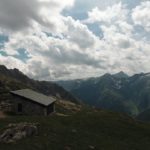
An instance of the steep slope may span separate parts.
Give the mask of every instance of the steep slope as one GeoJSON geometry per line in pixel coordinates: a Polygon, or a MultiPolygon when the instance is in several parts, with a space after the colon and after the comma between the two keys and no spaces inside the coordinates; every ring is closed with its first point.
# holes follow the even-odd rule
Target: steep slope
{"type": "MultiPolygon", "coordinates": [[[[4,90],[6,94],[7,93],[11,90],[15,90],[25,88],[31,88],[35,90],[45,94],[48,95],[56,96],[61,98],[62,99],[78,103],[78,100],[71,95],[70,93],[65,90],[60,86],[55,83],[43,81],[36,81],[32,79],[29,78],[17,69],[8,69],[4,66],[0,66],[0,93],[3,93],[4,95],[4,90]]],[[[2,95],[1,98],[2,100],[2,95]]]]}
{"type": "Polygon", "coordinates": [[[150,106],[150,92],[149,94],[150,88],[150,75],[149,73],[143,74],[145,73],[140,73],[142,74],[138,74],[134,75],[128,79],[128,81],[123,84],[125,85],[121,88],[121,92],[123,96],[127,99],[129,99],[136,104],[140,112],[141,112],[149,108],[150,106]]]}
{"type": "Polygon", "coordinates": [[[111,74],[105,74],[105,75],[99,78],[94,78],[87,80],[80,85],[80,88],[78,88],[71,90],[72,93],[81,99],[85,102],[91,105],[93,105],[100,108],[107,109],[115,111],[123,112],[125,113],[134,114],[134,113],[128,104],[129,101],[123,96],[120,90],[127,79],[126,78],[122,78],[110,75],[111,74]]]}
{"type": "Polygon", "coordinates": [[[55,81],[55,83],[56,83],[64,88],[68,91],[70,91],[74,89],[75,87],[75,89],[80,87],[80,85],[85,81],[82,79],[79,79],[75,80],[68,80],[62,81],[64,80],[60,81],[55,81]]]}
{"type": "Polygon", "coordinates": [[[93,105],[97,107],[102,108],[118,111],[124,112],[132,115],[136,115],[141,112],[149,108],[150,106],[150,92],[149,94],[150,88],[150,74],[148,73],[144,74],[144,73],[134,75],[130,77],[125,74],[126,73],[120,72],[117,74],[112,75],[110,74],[106,74],[100,77],[96,78],[92,78],[84,80],[80,80],[68,81],[65,84],[65,81],[57,82],[58,83],[68,90],[74,95],[80,99],[84,102],[88,104],[93,105]]]}

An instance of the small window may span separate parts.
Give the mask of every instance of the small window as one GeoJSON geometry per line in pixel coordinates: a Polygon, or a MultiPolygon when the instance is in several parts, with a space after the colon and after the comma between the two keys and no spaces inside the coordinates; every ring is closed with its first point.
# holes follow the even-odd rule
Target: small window
{"type": "Polygon", "coordinates": [[[20,102],[18,105],[18,112],[22,112],[22,104],[20,102]]]}

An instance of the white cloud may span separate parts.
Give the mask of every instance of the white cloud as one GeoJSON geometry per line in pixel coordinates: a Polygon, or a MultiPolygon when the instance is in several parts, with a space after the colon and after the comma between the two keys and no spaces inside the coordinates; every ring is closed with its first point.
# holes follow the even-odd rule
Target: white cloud
{"type": "Polygon", "coordinates": [[[26,68],[26,73],[32,77],[36,78],[37,79],[43,79],[43,78],[48,80],[58,78],[66,78],[66,74],[68,76],[72,76],[74,77],[72,70],[68,70],[68,68],[72,68],[72,66],[76,66],[76,68],[82,66],[84,67],[89,66],[94,68],[101,67],[100,63],[101,61],[97,58],[95,56],[95,50],[96,44],[99,40],[99,38],[94,35],[88,30],[87,26],[82,24],[81,22],[73,20],[71,17],[68,17],[64,19],[64,23],[66,26],[66,31],[64,32],[62,37],[57,37],[49,36],[45,33],[40,30],[40,28],[36,28],[35,30],[31,30],[31,32],[27,34],[23,32],[18,33],[10,35],[10,40],[6,43],[5,44],[5,52],[10,55],[17,55],[18,53],[17,49],[23,48],[27,50],[31,58],[27,61],[26,68]],[[91,48],[93,52],[91,54],[91,48]]]}
{"type": "MultiPolygon", "coordinates": [[[[103,51],[98,55],[102,55],[108,61],[104,63],[106,64],[104,65],[108,67],[108,71],[112,72],[116,72],[120,70],[122,70],[126,71],[130,74],[137,72],[140,72],[145,71],[143,72],[149,71],[150,67],[147,67],[150,63],[148,59],[147,50],[144,45],[146,44],[150,49],[150,47],[148,43],[148,41],[144,40],[142,33],[139,32],[132,23],[131,18],[132,14],[132,10],[129,10],[126,5],[122,5],[122,3],[119,3],[112,6],[109,6],[106,10],[102,10],[98,8],[94,8],[92,11],[88,12],[88,19],[84,20],[85,23],[90,24],[97,22],[98,22],[103,34],[104,45],[103,47],[104,51],[103,51]],[[140,41],[138,38],[140,37],[137,37],[137,33],[141,36],[140,41]]],[[[142,3],[141,5],[137,6],[137,8],[133,10],[135,11],[138,7],[139,9],[144,4],[142,3]]],[[[147,17],[143,16],[143,19],[147,17]]]]}
{"type": "Polygon", "coordinates": [[[78,20],[76,21],[70,17],[68,17],[67,19],[66,17],[65,23],[68,28],[67,32],[66,35],[67,33],[67,38],[74,43],[76,43],[81,49],[90,48],[94,46],[95,44],[96,39],[97,41],[97,37],[94,35],[93,34],[87,27],[87,26],[83,24],[78,20]]]}
{"type": "Polygon", "coordinates": [[[118,3],[112,6],[108,6],[106,10],[102,10],[97,7],[93,9],[91,10],[93,11],[88,12],[88,19],[84,21],[87,23],[102,22],[109,23],[109,24],[117,20],[126,20],[127,14],[128,16],[128,11],[122,3],[120,3],[122,2],[118,3]]]}
{"type": "MultiPolygon", "coordinates": [[[[123,2],[115,1],[110,6],[107,0],[107,5],[103,8],[93,6],[91,10],[87,13],[89,17],[85,20],[76,20],[69,16],[63,16],[61,12],[64,9],[70,9],[73,5],[74,1],[72,0],[61,1],[57,0],[30,0],[35,6],[31,14],[30,9],[29,2],[24,2],[21,0],[21,4],[19,8],[15,6],[6,7],[6,10],[0,8],[0,26],[4,33],[4,27],[9,37],[9,41],[4,43],[4,49],[8,56],[7,57],[0,55],[0,63],[12,68],[16,67],[33,78],[43,80],[68,79],[89,77],[92,76],[99,76],[104,73],[109,72],[114,73],[123,70],[130,74],[137,72],[149,72],[150,69],[149,52],[150,47],[148,37],[144,37],[148,34],[148,22],[145,21],[146,15],[142,15],[142,17],[134,17],[135,12],[143,12],[147,12],[147,8],[145,9],[145,3],[138,4],[133,10],[127,7],[123,2]],[[23,24],[15,21],[16,26],[14,28],[12,19],[6,17],[9,13],[8,10],[13,13],[15,8],[18,13],[16,16],[12,13],[11,17],[15,20],[15,17],[21,17],[26,22],[23,24]],[[93,32],[89,30],[88,25],[96,23],[99,27],[99,29],[102,33],[103,37],[101,38],[93,34],[93,32]],[[25,63],[16,57],[19,53],[18,49],[25,48],[29,57],[25,63]],[[144,35],[141,30],[140,32],[137,30],[135,24],[145,27],[144,35]],[[7,21],[1,22],[4,11],[6,18],[10,23],[9,25],[7,21]],[[23,11],[29,10],[28,12],[20,12],[23,6],[24,4],[25,10],[23,11]],[[145,22],[146,23],[142,24],[143,18],[145,22]]],[[[3,6],[6,6],[6,2],[11,4],[10,0],[0,0],[0,5],[3,1],[3,6]]],[[[99,4],[99,0],[95,2],[99,4]]],[[[17,3],[17,0],[13,1],[17,3]]]]}
{"type": "Polygon", "coordinates": [[[135,25],[139,25],[143,27],[146,31],[150,32],[150,1],[145,1],[147,2],[140,3],[142,4],[138,6],[134,9],[133,10],[132,17],[135,24],[135,25]]]}
{"type": "Polygon", "coordinates": [[[15,58],[11,56],[9,56],[5,57],[0,54],[0,64],[6,65],[7,67],[11,69],[16,68],[18,68],[24,72],[26,72],[26,67],[24,66],[26,66],[22,61],[15,58]]]}

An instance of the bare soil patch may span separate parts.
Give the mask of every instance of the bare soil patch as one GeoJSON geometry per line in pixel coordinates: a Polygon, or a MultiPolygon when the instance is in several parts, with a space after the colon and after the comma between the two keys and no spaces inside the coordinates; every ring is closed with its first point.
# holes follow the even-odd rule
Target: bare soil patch
{"type": "Polygon", "coordinates": [[[6,118],[6,114],[4,112],[0,111],[0,119],[5,118],[6,118]]]}

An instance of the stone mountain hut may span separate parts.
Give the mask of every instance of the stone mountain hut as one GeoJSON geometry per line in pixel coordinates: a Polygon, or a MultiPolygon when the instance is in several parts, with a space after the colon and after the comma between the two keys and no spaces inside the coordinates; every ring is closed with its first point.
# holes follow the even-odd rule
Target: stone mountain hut
{"type": "Polygon", "coordinates": [[[50,97],[36,92],[29,89],[24,89],[22,90],[13,91],[9,92],[11,93],[13,97],[12,104],[12,110],[15,114],[32,115],[44,115],[46,116],[54,112],[55,110],[55,103],[56,99],[54,97],[50,97]]]}

